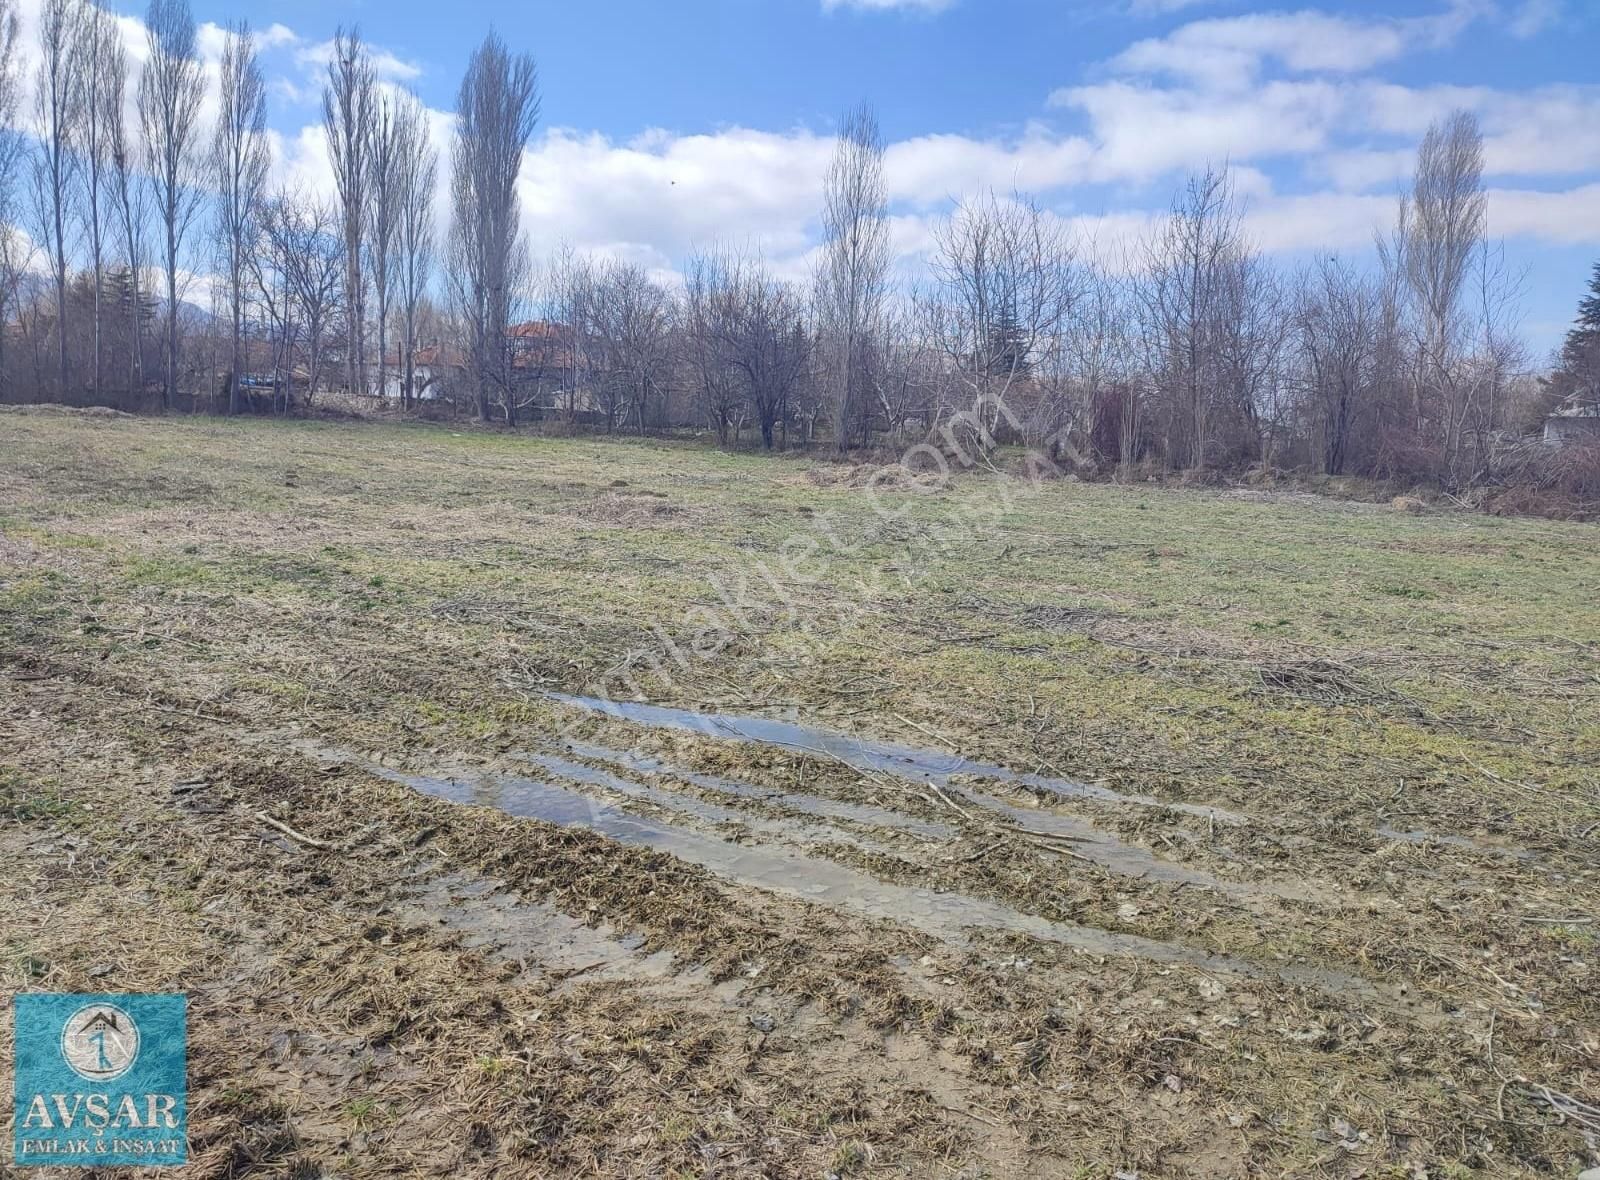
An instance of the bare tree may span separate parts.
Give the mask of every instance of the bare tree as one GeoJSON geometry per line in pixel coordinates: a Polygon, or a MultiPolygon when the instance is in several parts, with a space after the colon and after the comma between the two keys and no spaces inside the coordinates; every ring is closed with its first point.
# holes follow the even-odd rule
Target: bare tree
{"type": "Polygon", "coordinates": [[[456,129],[452,155],[452,278],[458,309],[466,329],[468,359],[475,385],[480,419],[488,421],[493,388],[501,391],[509,422],[515,418],[506,336],[512,299],[526,261],[519,249],[520,211],[516,188],[523,152],[536,124],[540,107],[535,63],[529,54],[512,54],[492,29],[472,56],[458,93],[456,129]]]}
{"type": "Polygon", "coordinates": [[[78,129],[82,170],[83,221],[88,232],[93,283],[93,321],[91,387],[98,398],[102,379],[103,323],[102,304],[105,281],[105,240],[109,231],[108,178],[112,168],[111,151],[118,125],[122,122],[126,64],[120,31],[115,16],[91,3],[84,8],[81,33],[82,118],[78,129]]]}
{"type": "Polygon", "coordinates": [[[231,344],[228,413],[238,414],[243,361],[241,346],[249,251],[255,240],[255,221],[268,167],[268,152],[265,137],[265,85],[256,54],[254,38],[247,23],[239,22],[226,30],[220,73],[220,106],[212,152],[218,203],[218,231],[225,258],[231,344]]]}
{"type": "Polygon", "coordinates": [[[1224,460],[1235,465],[1261,460],[1267,450],[1269,433],[1283,411],[1286,395],[1284,384],[1286,343],[1293,324],[1288,299],[1276,271],[1245,246],[1242,237],[1222,272],[1214,336],[1216,384],[1212,397],[1214,414],[1220,417],[1221,434],[1230,446],[1224,460]]]}
{"type": "Polygon", "coordinates": [[[1312,434],[1318,441],[1322,471],[1334,475],[1343,474],[1350,458],[1353,438],[1368,410],[1374,382],[1379,315],[1379,295],[1374,285],[1348,264],[1335,257],[1320,262],[1300,283],[1295,309],[1296,339],[1304,367],[1304,378],[1311,401],[1312,434]]]}
{"type": "Polygon", "coordinates": [[[437,180],[438,154],[431,141],[425,108],[415,96],[408,93],[398,98],[395,113],[396,140],[394,181],[397,216],[397,293],[401,302],[402,330],[402,404],[409,409],[415,397],[415,353],[418,345],[417,328],[418,309],[426,294],[432,269],[435,240],[433,202],[437,180]]]}
{"type": "Polygon", "coordinates": [[[1168,462],[1177,467],[1202,468],[1206,465],[1214,396],[1221,383],[1217,365],[1230,276],[1245,251],[1240,225],[1240,211],[1226,170],[1208,169],[1191,177],[1165,221],[1148,246],[1139,294],[1151,341],[1155,344],[1156,383],[1164,399],[1168,462]]]}
{"type": "Polygon", "coordinates": [[[1476,482],[1494,469],[1513,381],[1527,370],[1529,357],[1519,332],[1522,274],[1508,264],[1503,245],[1481,240],[1470,262],[1469,285],[1471,328],[1459,376],[1455,378],[1458,455],[1455,465],[1457,477],[1476,482]],[[1471,455],[1465,454],[1470,441],[1471,455]]]}
{"type": "Polygon", "coordinates": [[[936,286],[920,300],[924,328],[931,345],[944,354],[963,394],[955,410],[961,422],[978,429],[980,447],[992,446],[993,436],[986,434],[1002,415],[1021,423],[1020,406],[1006,400],[1046,354],[1055,351],[1084,282],[1073,244],[1063,223],[1020,195],[1002,200],[991,194],[964,202],[936,232],[937,251],[931,264],[936,286]]]}
{"type": "MultiPolygon", "coordinates": [[[[310,199],[278,193],[263,205],[261,229],[280,268],[288,305],[284,315],[305,339],[307,398],[312,397],[320,387],[326,346],[340,309],[339,296],[343,280],[342,223],[332,206],[310,199]]],[[[293,371],[292,337],[287,365],[293,371]]]]}
{"type": "MultiPolygon", "coordinates": [[[[1089,266],[1079,304],[1066,327],[1064,344],[1068,362],[1078,384],[1078,403],[1065,426],[1084,425],[1087,445],[1102,456],[1114,460],[1123,473],[1136,458],[1142,422],[1139,384],[1135,379],[1136,342],[1132,337],[1128,285],[1103,265],[1089,266]]],[[[1057,456],[1063,449],[1058,442],[1055,448],[1057,456]]]]}
{"type": "Polygon", "coordinates": [[[301,329],[297,303],[289,278],[290,260],[287,256],[289,245],[285,235],[273,232],[284,196],[263,196],[251,224],[253,239],[246,254],[246,266],[254,292],[253,302],[266,333],[270,351],[273,383],[273,412],[287,412],[292,396],[295,351],[301,329]]]}
{"type": "Polygon", "coordinates": [[[837,450],[844,452],[861,435],[861,417],[871,393],[863,388],[866,351],[877,327],[886,290],[889,262],[886,188],[883,169],[884,145],[874,111],[864,104],[847,113],[840,122],[833,159],[825,180],[823,218],[824,254],[819,275],[820,305],[825,317],[825,330],[831,353],[831,378],[837,450]]]}
{"type": "MultiPolygon", "coordinates": [[[[25,148],[24,134],[16,123],[24,81],[20,39],[21,31],[17,0],[0,0],[0,325],[10,323],[30,246],[14,228],[19,205],[18,170],[25,148]]],[[[0,329],[0,396],[5,393],[6,371],[4,348],[6,333],[0,329]]]]}
{"type": "Polygon", "coordinates": [[[720,445],[725,446],[736,440],[748,409],[747,393],[738,369],[729,355],[726,340],[732,333],[725,322],[731,301],[726,293],[734,282],[728,258],[714,252],[695,256],[688,264],[685,275],[684,338],[687,362],[695,378],[702,415],[716,429],[720,445]]]}
{"type": "Polygon", "coordinates": [[[579,392],[590,378],[593,368],[592,360],[597,336],[593,327],[596,278],[595,268],[591,261],[564,244],[547,267],[545,276],[546,302],[549,318],[560,326],[565,345],[563,383],[568,423],[576,421],[579,392]]]}
{"type": "Polygon", "coordinates": [[[337,29],[322,99],[324,125],[338,193],[344,248],[345,278],[344,298],[347,324],[346,367],[348,392],[354,393],[366,390],[363,243],[371,166],[370,121],[374,112],[376,83],[373,65],[357,29],[337,29]]]}
{"type": "Polygon", "coordinates": [[[166,290],[163,407],[170,407],[177,390],[178,362],[178,258],[202,198],[203,158],[196,141],[205,80],[196,52],[195,25],[187,0],[152,0],[146,16],[148,55],[141,77],[139,106],[146,158],[163,238],[162,248],[166,290]]]}
{"type": "Polygon", "coordinates": [[[1460,307],[1471,261],[1484,236],[1487,201],[1482,186],[1483,158],[1482,135],[1474,115],[1459,109],[1429,127],[1420,146],[1411,191],[1400,208],[1399,235],[1404,241],[1405,276],[1421,320],[1419,370],[1420,394],[1435,403],[1447,468],[1455,469],[1461,459],[1465,415],[1465,390],[1456,382],[1454,369],[1462,330],[1460,307]]]}
{"type": "Polygon", "coordinates": [[[939,396],[948,376],[946,358],[919,330],[921,323],[914,303],[907,308],[887,310],[871,351],[872,385],[885,425],[890,431],[916,426],[924,429],[932,425],[937,415],[939,396]]]}
{"type": "Polygon", "coordinates": [[[127,55],[120,36],[113,38],[106,50],[103,66],[106,164],[102,172],[121,238],[120,247],[128,278],[126,301],[130,391],[137,397],[144,393],[143,349],[142,344],[143,308],[141,289],[150,188],[149,176],[139,165],[124,113],[127,77],[127,55]]]}
{"type": "Polygon", "coordinates": [[[804,299],[793,288],[774,279],[758,260],[730,254],[711,254],[691,263],[686,306],[686,327],[705,404],[717,426],[720,440],[726,445],[730,426],[740,420],[746,410],[755,416],[765,450],[775,448],[777,427],[788,423],[792,398],[808,371],[812,343],[806,327],[804,299]]]}
{"type": "Polygon", "coordinates": [[[45,0],[40,14],[39,37],[40,60],[35,83],[35,111],[38,133],[34,173],[35,212],[40,235],[50,256],[55,296],[59,392],[64,396],[68,388],[67,264],[68,202],[76,164],[74,144],[83,120],[82,29],[85,17],[80,0],[45,0]]]}
{"type": "Polygon", "coordinates": [[[400,97],[380,92],[374,96],[368,128],[369,188],[366,210],[369,267],[376,306],[377,336],[377,389],[381,394],[386,388],[386,372],[389,306],[396,272],[401,195],[402,146],[399,125],[400,97]]]}
{"type": "Polygon", "coordinates": [[[589,314],[598,356],[596,387],[608,419],[608,430],[631,417],[638,431],[643,434],[655,395],[662,391],[671,356],[669,344],[674,315],[672,295],[636,264],[613,261],[600,268],[591,289],[589,314]]]}

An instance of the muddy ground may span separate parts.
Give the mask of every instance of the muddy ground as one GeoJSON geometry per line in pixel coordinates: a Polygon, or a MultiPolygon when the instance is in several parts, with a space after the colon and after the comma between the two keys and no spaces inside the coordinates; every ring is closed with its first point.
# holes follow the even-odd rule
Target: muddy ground
{"type": "Polygon", "coordinates": [[[930,490],[889,471],[635,441],[537,440],[434,428],[0,414],[0,965],[6,991],[186,991],[190,997],[191,1176],[1568,1176],[1600,1162],[1600,533],[1593,527],[1314,501],[1301,496],[1029,483],[1016,456],[930,490]],[[623,715],[588,698],[651,702],[623,715]]]}

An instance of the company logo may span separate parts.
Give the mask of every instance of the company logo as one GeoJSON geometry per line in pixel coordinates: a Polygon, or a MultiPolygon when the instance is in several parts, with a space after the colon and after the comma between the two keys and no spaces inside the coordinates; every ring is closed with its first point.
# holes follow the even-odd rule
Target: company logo
{"type": "Polygon", "coordinates": [[[13,1156],[18,1165],[64,1164],[80,1167],[120,1164],[151,1166],[176,1165],[186,1161],[186,998],[181,995],[70,995],[27,993],[13,996],[16,1053],[13,1156]]]}
{"type": "Polygon", "coordinates": [[[93,1082],[111,1081],[127,1072],[137,1059],[139,1048],[139,1030],[132,1017],[120,1008],[110,1004],[90,1004],[82,1007],[67,1019],[62,1029],[61,1052],[66,1062],[80,1077],[93,1082]]]}

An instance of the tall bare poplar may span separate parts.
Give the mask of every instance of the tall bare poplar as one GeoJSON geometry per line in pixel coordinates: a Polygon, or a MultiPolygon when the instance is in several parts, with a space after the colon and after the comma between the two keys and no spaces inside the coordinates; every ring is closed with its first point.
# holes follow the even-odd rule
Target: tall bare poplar
{"type": "Polygon", "coordinates": [[[416,394],[414,356],[417,346],[417,315],[429,283],[435,246],[433,200],[437,181],[438,153],[431,143],[423,105],[413,94],[401,95],[396,105],[396,133],[397,239],[396,292],[401,304],[401,382],[403,405],[409,408],[416,394]]]}
{"type": "Polygon", "coordinates": [[[390,301],[395,279],[397,237],[400,202],[401,143],[399,137],[399,96],[379,93],[375,96],[368,128],[369,156],[369,191],[366,209],[366,225],[369,271],[371,275],[377,325],[377,389],[381,394],[385,389],[390,301]]]}
{"type": "Polygon", "coordinates": [[[229,414],[238,413],[242,363],[241,338],[248,265],[247,253],[252,247],[268,162],[265,128],[265,84],[256,54],[254,38],[247,23],[241,22],[227,29],[220,69],[220,104],[213,145],[212,160],[218,205],[217,228],[225,260],[231,339],[229,391],[229,414]]]}
{"type": "Polygon", "coordinates": [[[358,29],[347,30],[337,29],[322,100],[324,125],[337,189],[345,254],[346,370],[348,389],[352,394],[366,389],[363,246],[370,167],[369,121],[373,113],[376,86],[373,66],[358,29]]]}
{"type": "MultiPolygon", "coordinates": [[[[24,82],[18,0],[0,0],[0,324],[9,323],[22,273],[21,258],[23,251],[21,236],[13,230],[18,208],[18,173],[25,146],[24,134],[16,122],[24,82]]],[[[5,371],[4,354],[5,332],[0,331],[0,394],[4,393],[5,371]]]]}
{"type": "Polygon", "coordinates": [[[1475,115],[1459,110],[1430,126],[1419,148],[1417,166],[1411,189],[1400,210],[1400,232],[1404,239],[1405,276],[1421,319],[1422,352],[1418,362],[1422,386],[1439,419],[1446,461],[1454,465],[1461,446],[1465,416],[1464,397],[1454,372],[1460,333],[1461,304],[1470,264],[1485,235],[1486,199],[1483,189],[1483,140],[1475,115]]]}
{"type": "Polygon", "coordinates": [[[129,135],[124,110],[127,79],[127,54],[120,37],[114,37],[105,49],[104,70],[105,165],[102,170],[111,215],[115,218],[120,251],[127,269],[128,283],[127,327],[129,344],[128,372],[131,391],[138,397],[144,389],[142,334],[143,318],[141,288],[150,187],[149,178],[136,155],[136,145],[129,135]]]}
{"type": "Polygon", "coordinates": [[[451,243],[452,285],[466,331],[469,355],[475,374],[480,419],[489,420],[492,388],[503,393],[508,420],[515,416],[507,338],[511,302],[518,279],[520,210],[516,190],[523,152],[536,124],[540,107],[535,63],[529,54],[513,55],[492,29],[472,57],[458,93],[452,180],[453,225],[451,243]]]}
{"type": "Polygon", "coordinates": [[[55,295],[59,393],[66,394],[68,383],[67,267],[69,216],[67,204],[76,164],[74,142],[83,118],[82,52],[81,33],[85,16],[80,0],[45,0],[40,14],[39,37],[40,61],[35,82],[35,111],[38,136],[34,172],[35,214],[43,242],[49,254],[55,295]]]}
{"type": "Polygon", "coordinates": [[[152,0],[146,15],[148,55],[141,77],[139,107],[145,154],[160,228],[166,297],[165,317],[163,407],[170,407],[177,390],[179,354],[178,311],[178,260],[200,204],[205,162],[198,141],[200,107],[204,91],[203,69],[196,55],[195,25],[187,0],[152,0]]]}
{"type": "Polygon", "coordinates": [[[846,451],[859,432],[858,422],[871,397],[867,385],[867,353],[882,310],[889,264],[887,199],[883,165],[884,145],[874,111],[865,104],[845,114],[838,132],[834,156],[825,180],[823,219],[824,257],[819,277],[820,303],[832,352],[830,369],[837,449],[846,451]]]}
{"type": "Polygon", "coordinates": [[[115,16],[93,4],[85,6],[81,28],[82,117],[78,126],[82,175],[83,222],[88,234],[93,284],[93,311],[91,385],[97,397],[101,389],[104,324],[103,303],[106,239],[108,235],[110,152],[114,126],[121,122],[124,89],[125,57],[115,16]]]}

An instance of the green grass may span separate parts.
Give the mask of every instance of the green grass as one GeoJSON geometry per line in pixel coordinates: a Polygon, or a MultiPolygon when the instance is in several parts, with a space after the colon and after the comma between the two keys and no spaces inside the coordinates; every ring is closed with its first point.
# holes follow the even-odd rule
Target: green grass
{"type": "Polygon", "coordinates": [[[49,821],[59,822],[73,817],[77,810],[76,805],[62,794],[57,786],[33,782],[11,769],[0,766],[0,821],[28,822],[49,821]]]}

